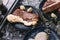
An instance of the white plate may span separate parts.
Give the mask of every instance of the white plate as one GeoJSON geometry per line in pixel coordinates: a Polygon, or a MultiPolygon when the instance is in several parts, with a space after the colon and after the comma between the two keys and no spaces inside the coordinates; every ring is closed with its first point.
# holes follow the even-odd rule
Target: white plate
{"type": "Polygon", "coordinates": [[[4,5],[7,5],[9,0],[2,0],[4,5]]]}

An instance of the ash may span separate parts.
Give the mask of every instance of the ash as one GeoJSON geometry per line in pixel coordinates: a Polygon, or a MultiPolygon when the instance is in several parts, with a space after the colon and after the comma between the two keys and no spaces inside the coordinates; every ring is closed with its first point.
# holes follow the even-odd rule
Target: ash
{"type": "Polygon", "coordinates": [[[33,6],[37,8],[39,8],[39,4],[40,4],[42,0],[23,0],[22,4],[27,5],[29,5],[33,6]]]}
{"type": "Polygon", "coordinates": [[[8,24],[2,29],[1,33],[2,31],[3,35],[1,39],[0,40],[23,40],[24,37],[27,32],[25,30],[24,32],[19,30],[15,28],[9,24],[8,24]]]}

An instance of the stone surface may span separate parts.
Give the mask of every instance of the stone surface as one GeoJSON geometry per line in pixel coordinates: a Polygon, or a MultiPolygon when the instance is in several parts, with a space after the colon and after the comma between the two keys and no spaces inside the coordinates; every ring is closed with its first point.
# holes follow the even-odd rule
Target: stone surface
{"type": "MultiPolygon", "coordinates": [[[[6,24],[6,26],[4,26],[4,28],[2,30],[3,33],[4,33],[3,37],[0,40],[23,40],[25,34],[26,35],[26,32],[23,32],[13,27],[10,24],[6,24]]],[[[42,0],[24,0],[22,1],[22,4],[24,4],[24,5],[31,5],[31,6],[34,6],[39,9],[39,5],[41,3],[42,0]]],[[[8,8],[8,11],[12,4],[13,4],[14,1],[16,0],[9,0],[8,4],[7,5],[5,5],[8,8]]],[[[50,25],[51,23],[46,22],[46,24],[45,24],[47,27],[50,26],[50,27],[53,26],[53,24],[52,25],[50,25]],[[48,24],[47,24],[48,23],[48,24]]],[[[59,25],[57,28],[60,27],[59,25]]],[[[60,30],[60,29],[57,29],[60,30]]],[[[55,27],[55,26],[54,27],[55,27]]],[[[60,32],[60,31],[59,32],[60,32]]]]}

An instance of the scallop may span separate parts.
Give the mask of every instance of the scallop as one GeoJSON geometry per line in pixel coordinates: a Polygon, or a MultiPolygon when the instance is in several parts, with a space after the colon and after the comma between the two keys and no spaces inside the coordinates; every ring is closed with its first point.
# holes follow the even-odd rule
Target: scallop
{"type": "Polygon", "coordinates": [[[51,15],[52,18],[57,18],[57,17],[53,12],[51,15]]]}
{"type": "Polygon", "coordinates": [[[39,33],[35,36],[35,40],[48,40],[48,36],[45,32],[41,32],[39,33]]]}
{"type": "Polygon", "coordinates": [[[21,5],[20,8],[21,10],[25,10],[25,6],[23,5],[21,5]]]}
{"type": "Polygon", "coordinates": [[[11,23],[16,22],[22,22],[23,19],[18,16],[15,16],[11,14],[7,16],[7,20],[11,23]]]}
{"type": "Polygon", "coordinates": [[[27,12],[32,12],[33,8],[31,7],[27,9],[27,12]]]}

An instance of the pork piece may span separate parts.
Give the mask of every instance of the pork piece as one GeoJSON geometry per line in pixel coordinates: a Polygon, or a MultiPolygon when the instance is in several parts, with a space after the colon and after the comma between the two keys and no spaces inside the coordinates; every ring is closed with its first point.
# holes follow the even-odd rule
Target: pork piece
{"type": "Polygon", "coordinates": [[[13,12],[14,13],[7,16],[7,20],[12,23],[19,22],[20,22],[27,26],[34,25],[37,23],[38,19],[38,15],[31,13],[26,12],[19,9],[17,9],[13,12]]]}
{"type": "Polygon", "coordinates": [[[48,37],[47,33],[43,32],[38,33],[35,37],[35,40],[48,40],[48,37]]]}
{"type": "Polygon", "coordinates": [[[29,22],[30,21],[38,21],[38,15],[33,13],[29,13],[25,11],[19,10],[21,9],[16,9],[13,13],[13,15],[21,17],[22,19],[29,22]]]}
{"type": "Polygon", "coordinates": [[[42,9],[45,13],[50,12],[59,8],[60,6],[60,0],[47,0],[43,6],[42,9]]]}

